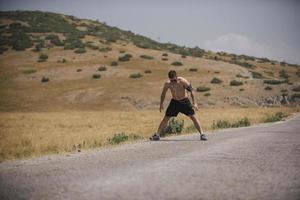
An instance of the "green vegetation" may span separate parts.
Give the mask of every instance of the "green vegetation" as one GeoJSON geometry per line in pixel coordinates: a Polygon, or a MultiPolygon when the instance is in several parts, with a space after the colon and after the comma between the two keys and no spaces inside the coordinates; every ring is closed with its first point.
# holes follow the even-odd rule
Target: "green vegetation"
{"type": "Polygon", "coordinates": [[[143,139],[143,137],[139,135],[135,134],[132,133],[128,135],[124,133],[121,133],[117,134],[113,134],[115,135],[111,138],[106,139],[108,140],[109,144],[114,145],[119,144],[126,141],[131,140],[136,140],[143,139]]]}
{"type": "Polygon", "coordinates": [[[252,69],[256,67],[251,64],[246,62],[242,62],[235,59],[233,59],[229,62],[233,64],[234,64],[247,68],[252,69]]]}
{"type": "Polygon", "coordinates": [[[183,131],[184,127],[184,120],[178,120],[174,118],[172,118],[168,123],[167,127],[166,128],[161,135],[163,137],[169,134],[179,134],[183,131]]]}
{"type": "Polygon", "coordinates": [[[223,82],[221,79],[214,77],[211,81],[210,83],[215,84],[219,84],[223,82]]]}
{"type": "Polygon", "coordinates": [[[41,80],[41,82],[45,83],[43,82],[49,82],[50,81],[49,77],[43,76],[41,80]]]}
{"type": "Polygon", "coordinates": [[[286,117],[288,116],[282,112],[276,112],[278,113],[273,114],[275,115],[269,116],[264,120],[265,123],[272,122],[280,121],[286,117]]]}
{"type": "Polygon", "coordinates": [[[299,92],[300,92],[300,85],[298,86],[293,88],[292,91],[299,92]]]}
{"type": "Polygon", "coordinates": [[[104,48],[100,48],[99,51],[102,52],[108,52],[112,50],[112,48],[110,47],[106,47],[104,48]]]}
{"type": "Polygon", "coordinates": [[[266,85],[265,90],[272,90],[272,87],[268,86],[267,87],[266,85]]]}
{"type": "Polygon", "coordinates": [[[298,100],[300,100],[300,93],[294,93],[291,97],[291,98],[293,101],[298,100]]]}
{"type": "Polygon", "coordinates": [[[84,48],[80,48],[78,49],[77,49],[73,52],[80,54],[86,53],[86,50],[84,48]]]}
{"type": "Polygon", "coordinates": [[[132,56],[131,54],[126,54],[120,57],[119,58],[118,60],[123,62],[131,60],[129,59],[133,57],[132,56]]]}
{"type": "Polygon", "coordinates": [[[150,59],[148,60],[153,59],[154,59],[154,57],[146,55],[140,55],[140,58],[146,59],[150,59]]]}
{"type": "Polygon", "coordinates": [[[93,74],[92,78],[93,76],[93,79],[100,79],[101,78],[101,74],[100,74],[96,73],[98,74],[93,74]]]}
{"type": "MultiPolygon", "coordinates": [[[[237,74],[236,77],[239,78],[243,78],[248,79],[249,77],[248,76],[244,76],[240,74],[237,74]]],[[[252,76],[253,76],[253,75],[252,74],[252,76]]]]}
{"type": "Polygon", "coordinates": [[[45,54],[41,54],[39,57],[38,63],[39,62],[44,62],[48,59],[48,55],[45,54]]]}
{"type": "Polygon", "coordinates": [[[176,66],[182,66],[184,64],[180,63],[182,62],[176,61],[172,63],[171,64],[171,65],[176,66]]]}
{"type": "Polygon", "coordinates": [[[139,73],[133,73],[132,75],[131,73],[129,77],[132,78],[139,78],[143,77],[143,75],[139,73]]]}
{"type": "Polygon", "coordinates": [[[112,61],[111,64],[111,66],[118,66],[118,62],[116,61],[112,61]]]}
{"type": "Polygon", "coordinates": [[[35,73],[38,71],[35,69],[26,69],[28,70],[24,70],[23,73],[26,74],[30,74],[35,73]]]}
{"type": "Polygon", "coordinates": [[[249,71],[252,75],[252,77],[256,79],[260,79],[265,78],[262,74],[254,71],[249,71]]]}
{"type": "Polygon", "coordinates": [[[169,55],[167,53],[163,53],[162,56],[167,57],[169,55]]]}
{"type": "Polygon", "coordinates": [[[80,72],[82,71],[82,69],[78,69],[75,71],[80,72]]]}
{"type": "Polygon", "coordinates": [[[194,72],[198,71],[198,69],[196,68],[190,68],[189,71],[194,72]]]}
{"type": "Polygon", "coordinates": [[[233,81],[230,81],[230,86],[238,86],[243,85],[243,82],[235,80],[231,80],[233,81]]]}
{"type": "Polygon", "coordinates": [[[212,129],[217,129],[228,128],[232,128],[243,127],[250,126],[251,123],[250,122],[248,118],[246,117],[244,117],[244,118],[236,122],[232,123],[229,122],[224,120],[218,120],[217,122],[213,122],[212,129]]]}
{"type": "Polygon", "coordinates": [[[163,61],[168,61],[168,58],[162,58],[163,61]]]}
{"type": "Polygon", "coordinates": [[[152,71],[150,70],[145,70],[144,73],[152,73],[152,71]]]}
{"type": "Polygon", "coordinates": [[[98,71],[106,71],[108,69],[104,66],[100,66],[98,69],[98,71]]]}
{"type": "Polygon", "coordinates": [[[268,79],[266,80],[264,80],[263,83],[267,84],[276,85],[280,84],[287,83],[286,80],[275,80],[269,79],[271,80],[268,79]]]}
{"type": "Polygon", "coordinates": [[[279,70],[279,76],[284,79],[288,79],[289,77],[289,76],[285,70],[283,68],[280,72],[279,70]]]}
{"type": "Polygon", "coordinates": [[[209,93],[205,93],[204,96],[211,96],[211,94],[209,93]]]}
{"type": "Polygon", "coordinates": [[[52,35],[48,35],[44,38],[47,40],[48,40],[53,44],[57,46],[64,46],[64,42],[61,41],[57,35],[51,34],[52,35]]]}
{"type": "Polygon", "coordinates": [[[203,92],[210,91],[210,88],[205,86],[200,86],[196,88],[196,91],[199,92],[203,92]]]}

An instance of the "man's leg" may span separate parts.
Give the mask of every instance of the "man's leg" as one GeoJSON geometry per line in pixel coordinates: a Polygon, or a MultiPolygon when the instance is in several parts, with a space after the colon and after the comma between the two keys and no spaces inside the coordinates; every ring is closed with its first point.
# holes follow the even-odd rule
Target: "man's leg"
{"type": "Polygon", "coordinates": [[[194,125],[200,134],[200,140],[202,140],[206,141],[207,139],[206,135],[204,134],[199,121],[195,116],[196,115],[192,115],[188,116],[190,117],[194,124],[194,125]]]}
{"type": "Polygon", "coordinates": [[[202,130],[199,120],[194,116],[196,115],[191,115],[189,116],[190,118],[193,122],[195,127],[201,135],[202,133],[203,135],[203,130],[202,130]]]}
{"type": "Polygon", "coordinates": [[[171,117],[168,116],[164,116],[164,117],[159,126],[157,132],[157,134],[161,134],[166,127],[168,122],[171,117]]]}

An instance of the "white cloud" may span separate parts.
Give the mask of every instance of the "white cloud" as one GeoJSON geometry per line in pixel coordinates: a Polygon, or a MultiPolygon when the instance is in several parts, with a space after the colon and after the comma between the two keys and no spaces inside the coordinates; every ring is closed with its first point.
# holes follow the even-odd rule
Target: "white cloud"
{"type": "Polygon", "coordinates": [[[300,54],[299,50],[294,49],[287,46],[283,44],[278,44],[280,43],[269,45],[255,41],[249,37],[244,35],[241,35],[233,33],[230,33],[220,36],[213,40],[209,40],[204,43],[204,48],[209,50],[216,51],[222,51],[239,54],[243,54],[250,55],[258,57],[265,57],[278,60],[285,60],[289,62],[296,63],[300,63],[300,54]]]}

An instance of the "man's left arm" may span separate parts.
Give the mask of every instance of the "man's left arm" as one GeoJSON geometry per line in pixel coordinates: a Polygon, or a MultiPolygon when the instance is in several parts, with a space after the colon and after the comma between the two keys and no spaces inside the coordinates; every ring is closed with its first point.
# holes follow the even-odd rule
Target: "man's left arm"
{"type": "Polygon", "coordinates": [[[185,89],[189,92],[190,92],[192,101],[192,104],[195,109],[198,110],[198,107],[196,102],[195,101],[194,91],[192,86],[191,83],[186,80],[183,81],[185,89]]]}

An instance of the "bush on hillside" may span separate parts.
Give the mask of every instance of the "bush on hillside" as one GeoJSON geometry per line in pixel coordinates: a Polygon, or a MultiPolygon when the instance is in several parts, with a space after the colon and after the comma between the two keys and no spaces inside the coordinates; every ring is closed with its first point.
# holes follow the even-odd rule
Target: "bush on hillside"
{"type": "Polygon", "coordinates": [[[171,65],[176,66],[182,66],[184,64],[180,63],[182,62],[176,61],[172,63],[171,64],[171,65]]]}
{"type": "Polygon", "coordinates": [[[200,86],[196,88],[196,91],[199,92],[203,92],[210,91],[210,88],[205,86],[200,86]]]}
{"type": "Polygon", "coordinates": [[[146,55],[141,55],[140,58],[146,59],[150,59],[148,60],[153,59],[154,59],[154,57],[146,55]]]}
{"type": "Polygon", "coordinates": [[[266,79],[268,80],[264,80],[263,83],[268,84],[276,85],[286,83],[286,80],[278,80],[266,79]]]}
{"type": "Polygon", "coordinates": [[[230,86],[238,86],[243,85],[243,82],[235,80],[231,80],[233,81],[230,81],[230,86]]]}
{"type": "Polygon", "coordinates": [[[38,63],[39,62],[44,62],[48,59],[48,55],[45,54],[41,54],[39,57],[38,63]]]}
{"type": "Polygon", "coordinates": [[[111,66],[118,66],[118,62],[116,61],[112,61],[111,64],[111,66]]]}
{"type": "Polygon", "coordinates": [[[210,83],[215,84],[219,84],[223,82],[221,79],[214,77],[211,81],[210,83]]]}
{"type": "Polygon", "coordinates": [[[132,75],[131,73],[129,77],[132,78],[139,78],[143,77],[143,75],[139,73],[133,73],[132,75]]]}
{"type": "Polygon", "coordinates": [[[100,66],[98,69],[98,71],[106,71],[108,69],[104,66],[100,66]]]}

